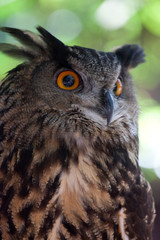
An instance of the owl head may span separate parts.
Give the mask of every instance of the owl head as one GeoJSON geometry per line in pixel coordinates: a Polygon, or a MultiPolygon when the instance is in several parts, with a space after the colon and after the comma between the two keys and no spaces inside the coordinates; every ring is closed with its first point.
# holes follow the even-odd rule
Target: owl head
{"type": "Polygon", "coordinates": [[[71,47],[64,44],[52,35],[42,27],[37,27],[39,35],[28,31],[23,31],[18,29],[5,27],[0,30],[10,34],[21,42],[21,46],[16,46],[4,43],[0,43],[0,50],[9,55],[18,58],[26,59],[26,62],[18,66],[9,72],[6,80],[2,84],[10,84],[10,101],[12,101],[13,96],[17,95],[15,104],[21,111],[23,116],[24,112],[28,113],[37,107],[39,110],[48,109],[60,112],[62,119],[65,114],[70,116],[78,113],[89,121],[93,122],[101,127],[112,126],[130,121],[136,125],[138,109],[132,81],[129,70],[135,67],[140,63],[144,62],[144,53],[141,47],[137,45],[125,45],[111,52],[104,52],[82,47],[76,46],[71,47]]]}

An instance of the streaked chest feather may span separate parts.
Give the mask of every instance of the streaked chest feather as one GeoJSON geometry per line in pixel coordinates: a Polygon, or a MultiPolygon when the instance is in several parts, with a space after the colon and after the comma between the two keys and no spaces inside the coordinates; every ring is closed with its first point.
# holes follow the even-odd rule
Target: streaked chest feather
{"type": "MultiPolygon", "coordinates": [[[[64,239],[70,240],[78,239],[83,240],[92,239],[127,240],[126,230],[126,220],[125,211],[121,212],[122,207],[125,205],[125,195],[129,193],[131,185],[135,182],[135,176],[137,169],[136,159],[130,152],[119,146],[120,141],[115,145],[111,144],[112,139],[107,137],[107,135],[103,136],[103,143],[100,136],[89,141],[81,138],[80,134],[75,133],[66,135],[65,139],[59,136],[59,140],[52,136],[45,144],[35,148],[19,150],[13,149],[12,154],[8,152],[8,163],[7,170],[2,163],[1,180],[4,186],[4,196],[2,199],[2,204],[3,212],[1,213],[0,226],[4,226],[2,233],[2,239],[11,240],[10,233],[15,237],[11,239],[34,239],[38,240],[43,239],[51,239],[49,240],[64,239]],[[7,178],[4,178],[6,173],[7,178]]],[[[48,132],[45,133],[49,136],[48,132]]]]}

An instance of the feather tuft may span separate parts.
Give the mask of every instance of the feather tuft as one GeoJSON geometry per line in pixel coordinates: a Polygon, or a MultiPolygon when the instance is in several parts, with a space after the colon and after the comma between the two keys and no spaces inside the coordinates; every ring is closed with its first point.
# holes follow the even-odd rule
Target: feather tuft
{"type": "Polygon", "coordinates": [[[115,51],[118,58],[123,66],[129,69],[135,67],[141,63],[145,62],[145,54],[143,49],[138,45],[134,44],[133,45],[127,44],[129,45],[125,45],[120,48],[119,48],[115,51]]]}
{"type": "Polygon", "coordinates": [[[62,52],[65,53],[67,48],[66,47],[62,42],[55,37],[42,27],[38,26],[37,29],[39,31],[40,35],[37,34],[32,32],[15,28],[5,27],[1,27],[0,30],[1,31],[8,33],[22,44],[22,46],[15,46],[11,44],[1,43],[0,44],[0,51],[1,51],[10,56],[18,58],[18,59],[22,59],[26,58],[30,60],[36,59],[42,56],[52,57],[56,55],[56,56],[61,55],[62,52]]]}
{"type": "Polygon", "coordinates": [[[35,54],[33,54],[33,52],[26,49],[25,48],[10,44],[4,43],[0,43],[0,51],[12,57],[14,57],[18,59],[24,59],[33,60],[31,59],[35,58],[35,54]]]}

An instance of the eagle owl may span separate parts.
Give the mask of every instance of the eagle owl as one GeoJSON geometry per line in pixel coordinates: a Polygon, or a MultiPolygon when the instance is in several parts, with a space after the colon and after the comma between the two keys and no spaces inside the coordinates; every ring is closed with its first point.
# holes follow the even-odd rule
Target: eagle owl
{"type": "Polygon", "coordinates": [[[0,30],[10,34],[20,41],[21,45],[16,46],[4,43],[0,43],[0,50],[11,56],[26,59],[24,63],[11,70],[1,84],[0,89],[0,240],[152,240],[151,234],[154,216],[154,207],[150,185],[144,178],[138,164],[138,134],[137,125],[138,109],[132,81],[129,70],[144,61],[144,53],[140,46],[134,45],[125,45],[111,52],[103,52],[77,46],[67,46],[53,36],[42,27],[38,27],[39,35],[31,32],[7,27],[0,30]]]}

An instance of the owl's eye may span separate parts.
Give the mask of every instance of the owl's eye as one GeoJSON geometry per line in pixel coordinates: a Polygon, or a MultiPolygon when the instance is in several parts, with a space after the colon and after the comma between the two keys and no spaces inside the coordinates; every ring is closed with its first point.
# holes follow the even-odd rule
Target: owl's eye
{"type": "Polygon", "coordinates": [[[66,71],[64,71],[59,74],[57,78],[57,84],[59,87],[60,88],[66,90],[73,90],[77,88],[79,86],[80,82],[79,77],[75,72],[68,70],[66,71]]]}
{"type": "Polygon", "coordinates": [[[116,96],[120,96],[120,95],[122,92],[123,88],[121,80],[118,78],[116,82],[116,85],[114,89],[114,92],[116,96]]]}

